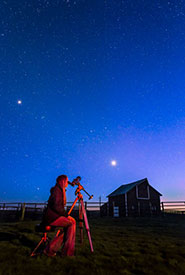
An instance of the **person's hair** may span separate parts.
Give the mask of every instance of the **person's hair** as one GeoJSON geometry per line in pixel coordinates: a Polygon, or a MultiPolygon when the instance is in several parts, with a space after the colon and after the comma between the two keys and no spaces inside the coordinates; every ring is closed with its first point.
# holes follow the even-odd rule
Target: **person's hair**
{"type": "Polygon", "coordinates": [[[65,175],[61,175],[57,177],[56,182],[58,183],[62,180],[66,180],[67,178],[67,176],[65,175]]]}

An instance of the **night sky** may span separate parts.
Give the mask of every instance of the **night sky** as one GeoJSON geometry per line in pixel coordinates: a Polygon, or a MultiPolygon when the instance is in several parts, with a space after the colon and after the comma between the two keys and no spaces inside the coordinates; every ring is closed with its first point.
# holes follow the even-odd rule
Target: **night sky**
{"type": "MultiPolygon", "coordinates": [[[[29,0],[1,0],[0,5],[0,154],[0,201],[43,202],[48,199],[50,189],[55,183],[57,175],[67,174],[70,180],[79,175],[83,178],[81,183],[90,194],[94,194],[94,202],[100,198],[106,202],[106,196],[121,185],[147,177],[151,185],[163,194],[162,200],[185,200],[185,1],[177,0],[29,0]]],[[[74,193],[75,189],[69,186],[67,192],[68,201],[72,201],[75,197],[74,193]]],[[[88,199],[84,193],[84,200],[88,199]]]]}

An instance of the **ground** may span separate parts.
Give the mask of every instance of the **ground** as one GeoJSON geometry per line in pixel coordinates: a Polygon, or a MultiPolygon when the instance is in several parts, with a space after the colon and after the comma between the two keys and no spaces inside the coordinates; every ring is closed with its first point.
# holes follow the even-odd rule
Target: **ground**
{"type": "Polygon", "coordinates": [[[0,223],[0,275],[9,275],[13,274],[22,275],[37,274],[41,275],[58,274],[117,274],[168,274],[181,275],[185,274],[185,215],[170,215],[161,217],[145,218],[124,218],[120,219],[104,218],[89,218],[91,233],[94,249],[94,253],[91,253],[88,239],[86,233],[83,245],[79,244],[79,235],[77,230],[76,251],[76,257],[61,258],[58,254],[55,258],[48,258],[43,255],[34,258],[30,257],[30,253],[40,239],[40,234],[34,231],[35,224],[39,222],[28,221],[13,223],[0,223]]]}

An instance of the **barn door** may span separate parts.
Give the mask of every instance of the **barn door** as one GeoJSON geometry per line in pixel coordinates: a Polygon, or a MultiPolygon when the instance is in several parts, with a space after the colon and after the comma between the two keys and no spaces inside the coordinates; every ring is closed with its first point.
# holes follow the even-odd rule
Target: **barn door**
{"type": "Polygon", "coordinates": [[[145,200],[147,201],[140,201],[140,215],[142,216],[146,216],[150,215],[150,205],[149,201],[145,200]]]}
{"type": "Polygon", "coordinates": [[[118,206],[114,206],[113,209],[113,217],[119,217],[119,207],[118,206]]]}

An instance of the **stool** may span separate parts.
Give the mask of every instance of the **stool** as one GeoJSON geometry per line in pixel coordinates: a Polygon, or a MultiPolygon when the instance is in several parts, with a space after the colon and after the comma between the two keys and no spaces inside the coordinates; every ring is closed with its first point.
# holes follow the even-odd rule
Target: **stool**
{"type": "MultiPolygon", "coordinates": [[[[49,241],[49,239],[47,235],[50,232],[55,232],[56,226],[46,225],[41,224],[37,224],[35,227],[35,232],[43,233],[42,237],[40,241],[37,245],[33,251],[30,256],[35,256],[41,254],[41,252],[39,253],[37,252],[39,248],[43,243],[44,247],[45,248],[49,241]]],[[[58,229],[56,236],[58,236],[63,229],[61,228],[62,229],[58,229]]],[[[43,252],[43,249],[42,250],[43,252]]]]}

